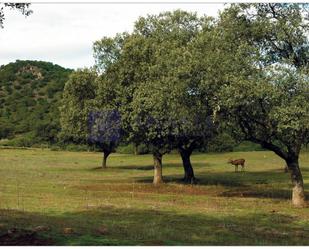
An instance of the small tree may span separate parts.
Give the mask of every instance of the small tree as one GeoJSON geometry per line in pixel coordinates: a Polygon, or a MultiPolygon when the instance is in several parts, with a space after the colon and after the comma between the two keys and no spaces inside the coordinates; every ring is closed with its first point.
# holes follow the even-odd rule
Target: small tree
{"type": "Polygon", "coordinates": [[[106,110],[104,111],[91,111],[89,115],[88,123],[89,131],[88,142],[97,146],[102,149],[103,153],[103,157],[102,168],[107,168],[107,159],[111,152],[113,152],[118,145],[120,141],[121,137],[121,118],[119,112],[114,110],[106,110]]]}
{"type": "Polygon", "coordinates": [[[103,158],[102,167],[106,169],[106,161],[108,156],[118,145],[123,135],[121,131],[121,120],[120,115],[116,108],[116,98],[115,89],[109,81],[107,81],[105,75],[98,75],[94,70],[84,69],[72,73],[68,81],[65,86],[61,102],[60,110],[61,114],[60,123],[61,121],[61,128],[60,138],[65,141],[76,143],[90,144],[95,145],[102,149],[103,153],[103,158]]]}

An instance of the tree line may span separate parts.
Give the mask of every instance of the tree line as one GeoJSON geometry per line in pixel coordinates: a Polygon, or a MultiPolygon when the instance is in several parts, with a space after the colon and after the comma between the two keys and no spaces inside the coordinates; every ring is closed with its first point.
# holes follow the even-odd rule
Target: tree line
{"type": "Polygon", "coordinates": [[[72,74],[65,86],[60,109],[61,134],[62,140],[94,144],[103,150],[103,168],[108,157],[122,141],[128,141],[137,145],[143,143],[149,147],[153,155],[154,165],[154,185],[163,182],[162,171],[162,160],[164,155],[174,149],[178,149],[183,162],[185,182],[193,183],[195,178],[190,159],[192,152],[202,146],[219,132],[225,131],[238,139],[252,141],[275,153],[285,161],[291,174],[292,188],[292,201],[295,206],[303,206],[305,202],[304,184],[299,165],[299,156],[302,146],[309,142],[309,104],[308,57],[309,53],[308,40],[308,4],[287,4],[270,3],[266,4],[232,4],[221,12],[218,18],[203,16],[179,10],[140,18],[135,22],[133,32],[117,34],[113,37],[104,37],[93,44],[94,57],[96,62],[94,68],[78,70],[72,74]]]}

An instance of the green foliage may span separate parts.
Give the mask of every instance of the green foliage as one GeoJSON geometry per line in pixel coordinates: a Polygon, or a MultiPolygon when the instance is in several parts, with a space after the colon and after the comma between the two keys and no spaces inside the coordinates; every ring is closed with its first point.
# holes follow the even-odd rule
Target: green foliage
{"type": "Polygon", "coordinates": [[[198,15],[178,10],[173,12],[167,12],[156,15],[149,15],[145,18],[141,18],[135,23],[134,30],[131,34],[119,34],[112,39],[106,37],[94,43],[94,50],[97,66],[103,73],[105,80],[114,86],[116,98],[116,103],[122,115],[123,125],[128,134],[128,140],[136,144],[145,143],[153,150],[160,150],[164,153],[174,147],[183,146],[189,146],[194,143],[203,142],[211,133],[207,119],[211,114],[210,108],[199,108],[201,105],[200,96],[195,90],[197,86],[191,73],[192,69],[192,58],[190,45],[201,29],[209,26],[210,19],[196,17],[198,15]]]}
{"type": "Polygon", "coordinates": [[[0,123],[0,139],[7,138],[9,138],[13,136],[14,130],[12,126],[7,122],[5,120],[1,120],[0,123]]]}
{"type": "Polygon", "coordinates": [[[133,146],[135,145],[131,143],[126,145],[121,145],[117,147],[116,152],[122,154],[135,154],[139,155],[148,154],[150,152],[148,146],[144,145],[146,144],[141,144],[137,146],[133,146]]]}
{"type": "Polygon", "coordinates": [[[113,88],[107,84],[105,77],[99,77],[97,73],[94,70],[84,69],[82,70],[78,70],[71,75],[65,86],[60,108],[61,116],[60,120],[61,128],[60,139],[66,142],[86,145],[91,144],[104,152],[104,167],[106,167],[106,159],[111,152],[113,152],[120,142],[121,136],[121,117],[118,111],[114,107],[115,96],[113,94],[113,88]]]}
{"type": "Polygon", "coordinates": [[[299,154],[303,145],[307,144],[309,140],[309,85],[308,75],[309,61],[308,32],[309,28],[308,13],[300,4],[286,4],[268,3],[266,4],[245,4],[233,5],[223,12],[217,28],[220,32],[220,37],[216,43],[235,44],[231,47],[221,47],[222,55],[221,60],[231,64],[231,70],[221,72],[226,81],[218,83],[214,102],[214,106],[219,113],[220,118],[226,122],[234,135],[261,145],[263,148],[273,151],[285,161],[290,173],[293,187],[292,202],[295,206],[301,207],[305,206],[305,197],[303,180],[299,165],[299,154]],[[237,58],[232,65],[231,55],[237,58]],[[238,66],[243,70],[235,70],[238,66]]]}
{"type": "Polygon", "coordinates": [[[134,146],[133,144],[129,144],[127,145],[119,145],[116,150],[116,153],[125,154],[134,154],[135,151],[134,146]]]}
{"type": "Polygon", "coordinates": [[[0,129],[0,138],[12,137],[15,134],[20,135],[31,132],[36,132],[36,140],[40,140],[52,143],[56,141],[57,135],[59,128],[59,113],[58,108],[61,92],[63,90],[64,84],[72,70],[66,69],[51,63],[36,61],[18,61],[0,67],[0,104],[0,118],[1,122],[0,129]]]}
{"type": "MultiPolygon", "coordinates": [[[[242,133],[243,138],[260,144],[265,148],[272,150],[286,160],[297,160],[301,146],[309,141],[309,119],[308,50],[308,38],[306,33],[308,29],[308,23],[304,20],[303,11],[298,4],[262,4],[250,5],[234,5],[225,11],[220,24],[224,32],[221,39],[226,39],[232,42],[230,38],[233,33],[243,37],[232,50],[232,54],[242,54],[247,53],[244,60],[234,61],[241,66],[245,60],[250,69],[249,71],[234,71],[234,77],[229,78],[228,82],[220,88],[219,99],[219,104],[225,119],[230,123],[239,127],[238,137],[242,133]],[[241,23],[242,29],[238,28],[241,23]]],[[[231,54],[230,50],[225,52],[231,54]]]]}
{"type": "Polygon", "coordinates": [[[233,149],[234,152],[238,152],[255,151],[261,151],[266,150],[262,148],[261,145],[248,141],[245,141],[241,143],[235,147],[233,149]]]}
{"type": "Polygon", "coordinates": [[[206,147],[206,151],[211,152],[231,152],[237,145],[237,143],[229,134],[225,133],[219,133],[218,135],[214,137],[209,141],[208,142],[206,147]]]}
{"type": "Polygon", "coordinates": [[[38,123],[35,127],[35,136],[42,139],[40,140],[43,141],[50,142],[52,143],[56,143],[57,141],[57,137],[60,130],[60,127],[59,122],[57,119],[56,121],[42,122],[38,123]]]}
{"type": "Polygon", "coordinates": [[[60,136],[62,140],[69,141],[77,143],[87,143],[88,135],[88,120],[90,112],[94,110],[94,101],[97,88],[95,83],[97,76],[95,72],[87,69],[77,70],[76,72],[72,73],[68,81],[66,82],[61,102],[60,109],[61,116],[60,117],[61,128],[61,132],[60,136]]]}
{"type": "Polygon", "coordinates": [[[143,144],[139,144],[137,147],[137,154],[141,155],[146,154],[147,154],[151,151],[149,151],[149,147],[147,145],[143,144]]]}
{"type": "Polygon", "coordinates": [[[75,152],[84,151],[88,151],[89,149],[90,148],[86,145],[82,144],[69,144],[64,147],[66,149],[64,150],[71,151],[77,151],[75,152]]]}
{"type": "Polygon", "coordinates": [[[104,72],[115,62],[120,58],[120,54],[127,34],[123,33],[124,34],[118,34],[113,38],[105,37],[100,40],[94,42],[93,47],[94,55],[96,63],[95,64],[97,70],[103,72],[104,72]]]}
{"type": "Polygon", "coordinates": [[[29,132],[15,137],[14,138],[7,141],[3,143],[2,144],[2,145],[16,147],[30,147],[37,143],[39,141],[37,137],[35,136],[33,132],[29,132]]]}

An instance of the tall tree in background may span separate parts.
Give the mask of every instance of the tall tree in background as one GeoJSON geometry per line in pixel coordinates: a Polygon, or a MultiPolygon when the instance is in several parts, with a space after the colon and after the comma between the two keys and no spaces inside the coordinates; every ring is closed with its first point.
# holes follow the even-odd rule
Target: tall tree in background
{"type": "Polygon", "coordinates": [[[62,99],[60,107],[60,115],[61,131],[60,136],[62,140],[77,143],[87,143],[89,133],[88,132],[88,125],[89,113],[94,110],[94,100],[96,96],[96,92],[97,88],[96,83],[97,74],[95,72],[88,69],[83,69],[72,73],[64,88],[62,99]]]}
{"type": "Polygon", "coordinates": [[[0,28],[3,28],[3,25],[5,18],[4,10],[7,8],[13,10],[18,10],[25,16],[29,16],[33,11],[29,9],[30,3],[0,3],[0,28]]]}
{"type": "Polygon", "coordinates": [[[304,6],[299,4],[240,4],[232,6],[222,13],[218,26],[218,44],[225,41],[232,45],[221,48],[223,64],[236,65],[247,65],[243,70],[222,72],[227,81],[221,83],[218,97],[221,116],[232,124],[237,126],[243,138],[259,144],[263,147],[272,151],[286,161],[290,172],[293,186],[292,203],[296,206],[305,206],[305,198],[303,180],[299,165],[299,155],[302,145],[308,143],[309,137],[309,114],[308,47],[308,17],[304,6]],[[237,60],[230,59],[232,54],[237,60]]]}

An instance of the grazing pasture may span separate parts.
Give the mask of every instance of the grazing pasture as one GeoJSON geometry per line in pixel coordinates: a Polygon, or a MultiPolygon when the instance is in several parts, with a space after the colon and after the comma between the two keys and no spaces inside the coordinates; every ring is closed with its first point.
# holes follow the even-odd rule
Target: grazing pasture
{"type": "MultiPolygon", "coordinates": [[[[163,173],[166,183],[159,186],[152,186],[153,166],[152,155],[136,155],[112,154],[109,159],[109,168],[103,170],[100,166],[102,154],[90,152],[60,152],[36,149],[15,150],[11,149],[0,149],[0,244],[99,245],[309,245],[309,208],[299,209],[293,208],[291,202],[291,190],[289,174],[284,173],[285,162],[271,152],[264,151],[254,152],[241,152],[214,154],[196,154],[192,156],[192,161],[198,181],[197,185],[185,185],[180,182],[183,172],[180,156],[176,154],[165,155],[163,159],[163,173]],[[245,172],[234,173],[234,166],[226,162],[230,159],[244,158],[246,162],[245,172]],[[13,228],[36,232],[29,235],[8,235],[7,231],[13,228]]],[[[309,153],[302,153],[300,159],[307,198],[309,187],[309,153]]]]}

